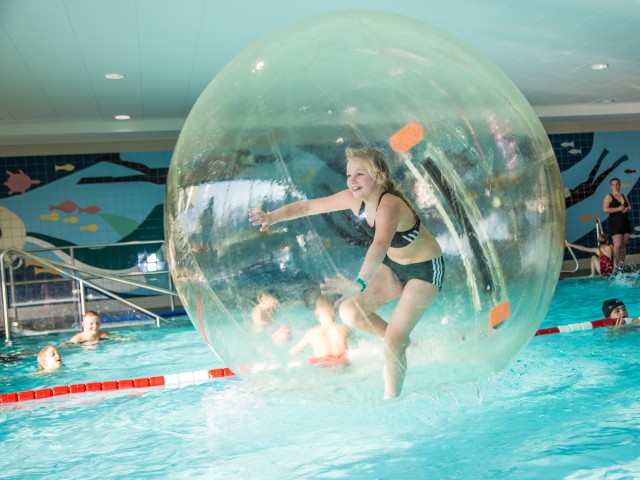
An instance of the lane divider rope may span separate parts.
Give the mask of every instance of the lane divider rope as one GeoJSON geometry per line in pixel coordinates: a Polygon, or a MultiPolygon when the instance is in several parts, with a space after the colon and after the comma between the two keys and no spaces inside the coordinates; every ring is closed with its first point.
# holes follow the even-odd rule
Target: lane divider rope
{"type": "Polygon", "coordinates": [[[634,324],[630,318],[625,318],[615,319],[607,318],[598,320],[564,325],[541,329],[536,332],[535,336],[548,335],[548,334],[565,333],[576,331],[587,330],[604,327],[629,325],[634,324]]]}
{"type": "Polygon", "coordinates": [[[159,387],[161,386],[173,388],[202,383],[211,380],[235,375],[228,367],[215,369],[158,376],[112,381],[83,383],[11,393],[0,394],[0,404],[6,404],[48,398],[58,396],[88,392],[111,391],[141,388],[159,387]]]}
{"type": "MultiPolygon", "coordinates": [[[[113,391],[140,388],[163,387],[180,387],[202,383],[214,379],[229,377],[236,375],[228,368],[215,369],[158,376],[112,381],[82,383],[10,393],[0,394],[0,404],[4,404],[20,402],[86,392],[113,391]]],[[[536,332],[536,336],[594,329],[603,327],[629,325],[633,323],[630,318],[618,319],[607,318],[598,320],[564,325],[541,329],[536,332]]]]}

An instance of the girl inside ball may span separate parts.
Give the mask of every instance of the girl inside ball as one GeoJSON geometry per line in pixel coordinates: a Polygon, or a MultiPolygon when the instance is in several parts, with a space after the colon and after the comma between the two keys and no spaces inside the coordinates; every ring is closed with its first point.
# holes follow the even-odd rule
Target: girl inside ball
{"type": "Polygon", "coordinates": [[[421,222],[414,207],[390,177],[387,160],[381,151],[371,148],[347,148],[346,189],[325,197],[293,202],[270,212],[265,212],[258,208],[249,208],[249,221],[263,232],[274,224],[307,216],[350,209],[369,236],[368,248],[356,279],[347,278],[340,273],[334,278],[326,278],[321,287],[323,294],[338,294],[339,315],[347,325],[381,337],[384,342],[385,361],[384,374],[384,397],[388,399],[400,395],[407,368],[406,350],[410,341],[410,334],[441,289],[444,275],[444,265],[441,248],[434,237],[421,222]],[[375,313],[380,307],[398,297],[398,302],[388,322],[375,313]]]}

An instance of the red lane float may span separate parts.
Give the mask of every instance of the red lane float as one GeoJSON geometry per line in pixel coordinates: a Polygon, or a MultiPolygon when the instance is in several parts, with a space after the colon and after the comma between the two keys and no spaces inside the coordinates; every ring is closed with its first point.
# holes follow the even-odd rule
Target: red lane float
{"type": "Polygon", "coordinates": [[[537,336],[560,333],[564,333],[576,331],[587,330],[604,327],[629,325],[633,323],[630,318],[616,319],[607,318],[598,320],[564,325],[537,330],[535,336],[537,336]]]}
{"type": "Polygon", "coordinates": [[[206,371],[189,372],[177,374],[114,381],[94,382],[83,384],[77,384],[12,393],[0,394],[0,404],[20,402],[85,392],[108,391],[165,386],[166,387],[180,387],[202,383],[214,379],[233,376],[235,375],[229,368],[219,368],[206,371]]]}

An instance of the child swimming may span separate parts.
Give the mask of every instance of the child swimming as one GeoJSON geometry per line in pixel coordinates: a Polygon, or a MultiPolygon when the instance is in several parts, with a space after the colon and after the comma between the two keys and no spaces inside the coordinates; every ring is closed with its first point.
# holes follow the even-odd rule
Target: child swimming
{"type": "Polygon", "coordinates": [[[52,346],[44,346],[40,351],[37,356],[37,360],[40,371],[51,372],[57,370],[61,367],[62,363],[62,359],[60,354],[56,348],[52,346]]]}
{"type": "Polygon", "coordinates": [[[343,366],[347,364],[346,352],[350,335],[349,329],[343,325],[338,325],[335,320],[336,314],[335,308],[331,299],[325,296],[320,296],[316,302],[315,315],[320,325],[309,329],[295,346],[291,348],[289,353],[292,355],[298,355],[310,345],[315,356],[308,360],[310,364],[316,364],[324,366],[343,366]]]}

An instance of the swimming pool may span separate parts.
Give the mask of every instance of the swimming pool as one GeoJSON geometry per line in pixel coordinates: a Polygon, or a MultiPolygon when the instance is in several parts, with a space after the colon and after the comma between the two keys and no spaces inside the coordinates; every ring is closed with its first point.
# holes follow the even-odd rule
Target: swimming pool
{"type": "MultiPolygon", "coordinates": [[[[411,391],[391,403],[374,396],[358,396],[346,391],[255,390],[251,383],[231,378],[175,389],[155,389],[75,395],[0,406],[1,437],[0,478],[214,478],[218,479],[381,478],[405,479],[426,478],[522,479],[559,478],[638,478],[640,474],[640,398],[640,367],[637,354],[640,328],[614,333],[604,329],[534,337],[507,371],[472,384],[442,385],[429,391],[411,391]]],[[[151,327],[126,330],[129,342],[106,342],[93,349],[62,349],[65,370],[45,376],[34,376],[35,360],[18,360],[2,369],[1,392],[87,381],[99,381],[209,369],[222,366],[184,319],[158,329],[151,327]]],[[[631,315],[640,316],[640,295],[635,281],[615,282],[603,279],[561,280],[542,328],[601,318],[600,305],[605,298],[623,298],[631,315]]],[[[67,336],[25,339],[26,346],[15,345],[12,350],[35,351],[41,346],[66,340],[67,336]]]]}

